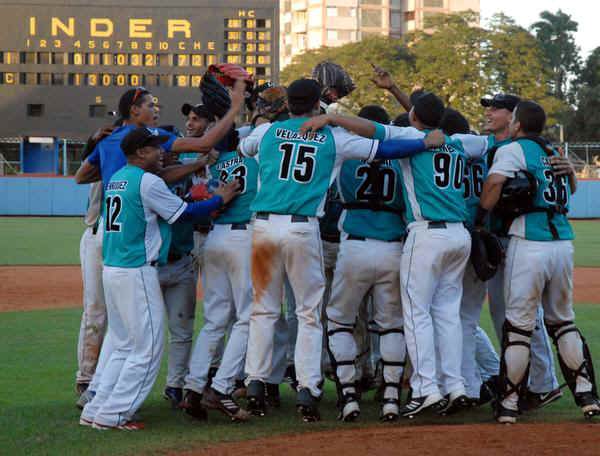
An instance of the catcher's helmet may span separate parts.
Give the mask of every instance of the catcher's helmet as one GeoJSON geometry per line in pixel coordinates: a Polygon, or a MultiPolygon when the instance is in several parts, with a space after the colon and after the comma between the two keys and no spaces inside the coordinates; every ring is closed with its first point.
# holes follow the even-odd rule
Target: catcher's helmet
{"type": "Polygon", "coordinates": [[[538,185],[534,175],[526,171],[518,171],[514,177],[507,180],[503,186],[501,196],[495,210],[501,217],[514,218],[530,211],[534,208],[536,194],[538,189],[538,185]]]}

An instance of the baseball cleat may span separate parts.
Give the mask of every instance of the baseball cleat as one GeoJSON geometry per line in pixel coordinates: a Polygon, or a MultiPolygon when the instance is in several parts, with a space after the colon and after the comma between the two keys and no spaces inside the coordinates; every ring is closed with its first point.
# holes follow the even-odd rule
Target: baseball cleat
{"type": "Polygon", "coordinates": [[[308,388],[302,388],[298,391],[297,398],[297,409],[301,414],[304,422],[315,422],[320,420],[320,415],[317,406],[317,399],[313,397],[308,388]]]}
{"type": "Polygon", "coordinates": [[[202,395],[194,391],[190,390],[186,390],[184,397],[180,405],[180,409],[181,407],[187,415],[195,419],[203,421],[207,419],[207,413],[206,409],[202,405],[202,395]]]}
{"type": "Polygon", "coordinates": [[[600,402],[598,398],[591,392],[586,392],[584,393],[576,393],[575,396],[576,403],[580,406],[583,412],[586,419],[591,419],[592,417],[600,415],[600,402]]]}
{"type": "Polygon", "coordinates": [[[166,387],[164,391],[163,396],[165,400],[169,401],[172,409],[176,409],[180,408],[180,405],[183,399],[183,389],[181,388],[170,387],[166,387]]]}
{"type": "Polygon", "coordinates": [[[93,422],[91,426],[95,429],[104,431],[105,430],[117,429],[118,430],[135,431],[142,430],[146,427],[143,422],[135,421],[128,421],[121,424],[114,426],[105,425],[95,422],[93,422]]]}
{"type": "Polygon", "coordinates": [[[263,382],[256,380],[252,380],[248,385],[246,391],[247,409],[252,415],[259,416],[265,416],[266,411],[265,392],[265,385],[263,382]]]}
{"type": "Polygon", "coordinates": [[[265,388],[265,400],[266,404],[270,407],[279,408],[281,405],[281,400],[279,388],[279,384],[266,383],[265,388]]]}
{"type": "Polygon", "coordinates": [[[216,410],[220,411],[231,418],[234,421],[247,421],[250,417],[250,413],[239,406],[230,395],[221,393],[211,387],[205,390],[201,400],[201,405],[208,409],[216,410]]]}
{"type": "Polygon", "coordinates": [[[443,399],[443,403],[441,407],[437,413],[444,416],[453,414],[458,412],[463,409],[470,407],[470,401],[468,397],[464,394],[455,395],[449,394],[443,399]]]}
{"type": "Polygon", "coordinates": [[[85,419],[87,418],[80,417],[79,423],[81,426],[92,427],[93,425],[93,421],[91,420],[85,419]]]}
{"type": "Polygon", "coordinates": [[[496,421],[501,424],[516,424],[519,413],[519,410],[512,410],[505,407],[500,403],[498,403],[497,408],[495,414],[496,421]]]}
{"type": "Polygon", "coordinates": [[[561,398],[563,394],[559,387],[557,389],[544,393],[536,393],[528,390],[526,394],[524,399],[520,401],[519,406],[522,411],[530,411],[542,408],[561,398]]]}
{"type": "Polygon", "coordinates": [[[356,395],[352,393],[344,395],[341,405],[342,406],[339,414],[338,419],[345,422],[353,422],[359,417],[360,413],[360,407],[356,395]]]}
{"type": "Polygon", "coordinates": [[[78,400],[77,399],[76,406],[77,408],[82,410],[88,402],[89,403],[93,399],[96,393],[95,392],[88,389],[83,393],[82,393],[78,400]]]}
{"type": "Polygon", "coordinates": [[[384,422],[393,422],[398,420],[400,415],[400,410],[399,401],[395,399],[390,398],[384,399],[381,410],[380,420],[384,422]]]}
{"type": "Polygon", "coordinates": [[[236,380],[234,390],[232,394],[232,397],[236,400],[247,397],[246,396],[246,387],[243,381],[244,380],[236,380]]]}
{"type": "Polygon", "coordinates": [[[428,409],[439,410],[444,404],[444,399],[438,392],[430,395],[421,397],[412,397],[410,401],[401,408],[400,413],[402,416],[407,418],[412,419],[418,414],[428,409]]]}

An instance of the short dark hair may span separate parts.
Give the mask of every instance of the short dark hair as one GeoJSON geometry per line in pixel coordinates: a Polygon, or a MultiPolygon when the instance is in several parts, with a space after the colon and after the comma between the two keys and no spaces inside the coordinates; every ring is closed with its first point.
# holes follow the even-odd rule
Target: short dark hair
{"type": "Polygon", "coordinates": [[[358,117],[364,118],[372,121],[387,125],[390,123],[390,119],[389,115],[385,109],[381,106],[377,105],[367,105],[362,108],[358,113],[358,117]]]}
{"type": "Polygon", "coordinates": [[[444,115],[441,120],[440,127],[447,135],[451,135],[459,133],[462,134],[467,134],[470,132],[470,128],[468,120],[459,112],[451,108],[446,108],[444,115]]]}
{"type": "Polygon", "coordinates": [[[120,99],[118,108],[119,114],[122,119],[130,119],[130,111],[132,106],[140,106],[142,102],[145,95],[150,93],[148,90],[142,87],[137,88],[129,89],[122,95],[120,99]]]}
{"type": "Polygon", "coordinates": [[[439,127],[440,123],[445,111],[444,105],[441,99],[431,92],[425,92],[417,98],[413,104],[414,113],[416,116],[425,126],[435,128],[439,127]]]}
{"type": "Polygon", "coordinates": [[[300,115],[309,113],[319,101],[321,93],[321,88],[319,84],[315,79],[302,79],[296,80],[289,85],[287,89],[289,111],[294,115],[300,115]]]}
{"type": "Polygon", "coordinates": [[[410,127],[410,124],[409,113],[402,113],[395,118],[393,122],[393,125],[399,127],[410,127]]]}
{"type": "Polygon", "coordinates": [[[515,120],[519,122],[521,130],[528,135],[541,135],[544,129],[546,121],[546,115],[544,109],[539,104],[532,101],[520,101],[515,108],[515,120]]]}

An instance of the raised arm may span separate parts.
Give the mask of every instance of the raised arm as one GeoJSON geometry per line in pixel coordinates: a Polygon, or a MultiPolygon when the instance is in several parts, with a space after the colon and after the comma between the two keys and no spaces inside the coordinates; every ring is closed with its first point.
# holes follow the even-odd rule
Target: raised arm
{"type": "Polygon", "coordinates": [[[378,66],[371,63],[374,71],[374,75],[371,81],[378,87],[386,90],[390,92],[408,113],[412,107],[410,100],[410,97],[397,86],[388,71],[378,66]]]}
{"type": "Polygon", "coordinates": [[[193,152],[208,153],[229,131],[234,123],[236,117],[240,112],[244,99],[245,82],[242,80],[237,80],[231,95],[231,107],[224,117],[219,120],[216,124],[201,137],[193,137],[179,138],[175,140],[171,148],[171,152],[177,153],[188,152],[193,152]]]}
{"type": "Polygon", "coordinates": [[[207,165],[209,158],[208,156],[203,156],[196,160],[190,163],[170,166],[162,169],[158,174],[168,185],[179,181],[194,173],[199,171],[207,165]]]}

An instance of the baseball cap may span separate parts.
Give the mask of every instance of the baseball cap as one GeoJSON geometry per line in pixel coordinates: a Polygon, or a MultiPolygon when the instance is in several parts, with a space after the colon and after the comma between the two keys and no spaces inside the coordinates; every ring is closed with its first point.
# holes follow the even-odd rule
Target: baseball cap
{"type": "Polygon", "coordinates": [[[290,84],[287,90],[288,104],[291,112],[296,115],[306,113],[312,110],[313,106],[319,101],[321,93],[321,88],[319,84],[316,80],[303,78],[295,81],[290,84]]]}
{"type": "Polygon", "coordinates": [[[445,108],[441,99],[431,92],[423,92],[423,94],[416,99],[413,106],[414,112],[420,121],[429,127],[438,127],[445,112],[445,108]]]}
{"type": "Polygon", "coordinates": [[[518,96],[513,95],[509,94],[500,93],[493,95],[493,98],[482,98],[480,102],[483,107],[495,107],[501,109],[506,109],[512,112],[516,106],[521,100],[518,96]]]}
{"type": "Polygon", "coordinates": [[[147,146],[157,146],[166,142],[170,137],[166,135],[160,135],[158,130],[146,127],[141,127],[133,130],[124,137],[120,145],[123,152],[128,156],[134,154],[137,150],[147,146]]]}
{"type": "Polygon", "coordinates": [[[193,105],[189,103],[184,103],[181,108],[181,111],[184,116],[188,116],[190,112],[194,112],[198,117],[204,118],[210,121],[214,121],[214,117],[205,105],[201,103],[193,105]]]}

